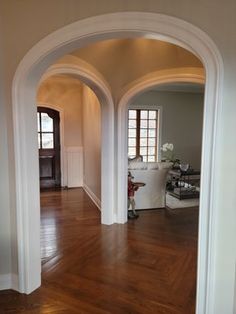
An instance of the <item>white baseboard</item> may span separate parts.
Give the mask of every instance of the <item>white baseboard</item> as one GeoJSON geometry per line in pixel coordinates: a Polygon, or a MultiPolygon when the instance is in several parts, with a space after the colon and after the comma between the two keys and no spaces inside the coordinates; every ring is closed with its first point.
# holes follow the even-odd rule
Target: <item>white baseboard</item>
{"type": "Polygon", "coordinates": [[[98,208],[100,211],[101,209],[101,200],[99,200],[99,199],[85,183],[83,186],[83,188],[84,190],[93,202],[98,208]]]}
{"type": "Polygon", "coordinates": [[[4,290],[11,289],[12,287],[12,275],[10,274],[3,274],[5,275],[0,275],[0,290],[4,290]]]}

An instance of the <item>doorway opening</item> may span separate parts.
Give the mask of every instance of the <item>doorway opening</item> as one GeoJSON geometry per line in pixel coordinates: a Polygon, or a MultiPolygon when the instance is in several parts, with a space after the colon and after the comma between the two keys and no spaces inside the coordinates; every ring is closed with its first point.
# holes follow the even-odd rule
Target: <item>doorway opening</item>
{"type": "Polygon", "coordinates": [[[41,189],[48,188],[57,188],[61,187],[61,165],[60,154],[61,156],[60,147],[60,119],[59,112],[53,109],[48,108],[44,107],[37,107],[38,136],[39,162],[39,169],[40,187],[41,189]]]}
{"type": "MultiPolygon", "coordinates": [[[[129,159],[127,172],[133,177],[132,181],[142,182],[146,184],[135,192],[136,210],[142,210],[164,208],[168,208],[173,209],[189,207],[199,207],[201,164],[204,88],[204,84],[198,84],[190,82],[175,82],[154,86],[130,100],[128,108],[127,134],[128,138],[128,155],[129,159]]],[[[131,208],[129,213],[132,214],[131,208]]]]}
{"type": "Polygon", "coordinates": [[[47,184],[45,188],[41,189],[40,198],[41,246],[42,279],[46,276],[50,276],[49,265],[53,265],[55,260],[60,259],[59,264],[55,263],[55,268],[60,273],[60,265],[68,262],[68,256],[75,256],[74,250],[79,252],[77,258],[82,255],[79,251],[81,243],[78,238],[82,239],[82,234],[89,229],[88,224],[99,225],[101,218],[101,179],[101,106],[94,92],[76,76],[69,74],[46,75],[41,81],[37,91],[36,103],[41,105],[37,107],[39,157],[44,159],[43,167],[46,162],[46,170],[42,169],[44,176],[41,180],[52,180],[48,174],[54,174],[48,166],[53,166],[53,154],[55,146],[56,137],[61,129],[60,137],[64,140],[60,142],[61,154],[58,149],[58,156],[62,156],[64,166],[62,170],[63,176],[63,185],[59,188],[53,184],[47,184]],[[69,237],[70,241],[65,240],[69,237]]]}
{"type": "Polygon", "coordinates": [[[57,68],[58,73],[49,76],[47,71],[39,86],[37,94],[37,104],[44,105],[50,112],[51,108],[60,114],[60,133],[61,142],[60,146],[61,154],[61,171],[62,179],[61,188],[75,188],[80,187],[84,188],[99,208],[101,210],[101,130],[101,106],[99,101],[95,94],[86,84],[81,81],[78,76],[67,74],[60,74],[61,68],[57,68]]]}

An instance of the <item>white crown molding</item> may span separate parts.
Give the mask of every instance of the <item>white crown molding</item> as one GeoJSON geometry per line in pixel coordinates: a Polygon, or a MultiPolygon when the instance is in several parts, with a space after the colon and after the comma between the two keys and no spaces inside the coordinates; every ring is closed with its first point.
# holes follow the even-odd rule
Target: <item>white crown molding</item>
{"type": "MultiPolygon", "coordinates": [[[[141,12],[119,12],[89,18],[75,22],[56,31],[46,37],[36,44],[26,55],[18,66],[13,83],[13,104],[15,155],[16,164],[17,218],[19,273],[20,291],[28,293],[37,288],[40,284],[39,223],[39,196],[37,179],[38,175],[28,169],[37,169],[37,141],[31,134],[36,134],[35,108],[33,108],[36,88],[40,78],[47,68],[61,56],[95,41],[114,38],[130,37],[143,37],[167,41],[178,45],[192,52],[200,58],[205,67],[206,77],[202,162],[202,183],[200,205],[198,266],[196,314],[214,313],[215,295],[215,259],[216,251],[214,239],[216,235],[217,197],[218,170],[216,166],[217,156],[217,137],[220,130],[219,123],[219,117],[221,110],[222,98],[223,63],[217,48],[207,34],[191,24],[179,19],[161,14],[141,12]],[[31,230],[36,235],[30,238],[31,230]],[[31,148],[29,153],[27,147],[31,148]]],[[[124,212],[126,204],[126,196],[127,156],[124,155],[126,151],[121,141],[123,134],[119,131],[118,151],[123,160],[115,159],[122,163],[117,174],[119,179],[118,186],[115,179],[114,166],[114,120],[113,103],[106,103],[110,96],[101,92],[99,87],[101,94],[100,101],[104,104],[102,116],[103,121],[107,120],[103,129],[102,147],[110,147],[102,156],[102,169],[109,169],[107,172],[109,180],[103,187],[102,206],[106,203],[111,210],[107,220],[113,222],[115,207],[119,210],[117,218],[119,222],[125,222],[127,218],[119,214],[120,211],[124,212]],[[120,200],[119,205],[114,206],[114,199],[120,200]],[[114,186],[119,188],[114,196],[114,186]]],[[[119,116],[120,122],[123,116],[119,116]]]]}

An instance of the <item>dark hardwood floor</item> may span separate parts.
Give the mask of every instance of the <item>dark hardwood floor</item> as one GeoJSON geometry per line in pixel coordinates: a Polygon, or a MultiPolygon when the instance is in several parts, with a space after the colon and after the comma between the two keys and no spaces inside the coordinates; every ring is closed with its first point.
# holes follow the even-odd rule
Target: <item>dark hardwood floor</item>
{"type": "Polygon", "coordinates": [[[41,195],[41,244],[42,266],[42,287],[28,296],[11,291],[0,291],[0,313],[54,313],[63,314],[86,313],[103,314],[107,313],[118,314],[152,313],[159,314],[190,314],[195,312],[196,259],[197,255],[198,209],[192,208],[173,210],[162,210],[142,211],[139,218],[124,225],[116,225],[108,226],[100,225],[100,213],[82,189],[73,189],[69,190],[44,192],[41,195]]]}

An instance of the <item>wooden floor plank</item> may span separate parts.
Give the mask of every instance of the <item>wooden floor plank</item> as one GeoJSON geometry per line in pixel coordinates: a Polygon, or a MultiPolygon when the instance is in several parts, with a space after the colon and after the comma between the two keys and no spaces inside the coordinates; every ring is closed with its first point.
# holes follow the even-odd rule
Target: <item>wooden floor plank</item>
{"type": "Polygon", "coordinates": [[[139,218],[122,225],[105,226],[100,224],[100,212],[81,188],[58,191],[44,191],[41,195],[41,241],[42,273],[42,286],[36,291],[30,295],[22,295],[13,291],[0,291],[0,313],[45,313],[72,314],[76,313],[117,314],[150,314],[194,314],[195,303],[196,269],[198,225],[198,208],[190,208],[171,210],[166,209],[160,210],[141,211],[139,218]]]}

